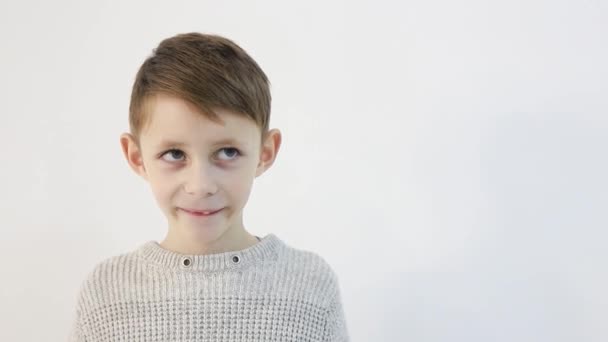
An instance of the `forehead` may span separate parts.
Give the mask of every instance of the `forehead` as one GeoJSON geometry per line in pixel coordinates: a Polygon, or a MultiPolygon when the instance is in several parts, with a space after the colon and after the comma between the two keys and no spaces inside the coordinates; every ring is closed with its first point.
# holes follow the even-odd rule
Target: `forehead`
{"type": "Polygon", "coordinates": [[[214,109],[220,120],[215,121],[202,113],[193,105],[178,98],[165,95],[157,95],[147,100],[146,109],[149,121],[142,133],[142,139],[152,143],[169,142],[188,144],[196,144],[226,142],[230,141],[243,144],[250,144],[259,140],[261,133],[259,128],[255,122],[247,117],[225,109],[214,109]]]}

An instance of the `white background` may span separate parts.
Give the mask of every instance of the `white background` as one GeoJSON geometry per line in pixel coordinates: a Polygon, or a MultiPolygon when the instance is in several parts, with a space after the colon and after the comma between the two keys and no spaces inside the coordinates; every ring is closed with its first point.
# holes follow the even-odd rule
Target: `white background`
{"type": "Polygon", "coordinates": [[[144,241],[163,239],[167,224],[146,183],[130,170],[120,151],[119,135],[128,129],[128,103],[135,71],[163,38],[190,31],[221,34],[237,42],[256,59],[272,81],[273,104],[271,126],[281,129],[285,138],[275,166],[256,181],[245,215],[245,227],[260,237],[272,232],[293,246],[319,252],[337,271],[352,341],[608,341],[608,273],[607,269],[608,185],[608,6],[606,1],[417,1],[220,1],[164,2],[3,1],[0,6],[0,140],[2,152],[0,172],[1,246],[0,341],[61,341],[67,338],[79,283],[99,260],[133,249],[144,241]]]}

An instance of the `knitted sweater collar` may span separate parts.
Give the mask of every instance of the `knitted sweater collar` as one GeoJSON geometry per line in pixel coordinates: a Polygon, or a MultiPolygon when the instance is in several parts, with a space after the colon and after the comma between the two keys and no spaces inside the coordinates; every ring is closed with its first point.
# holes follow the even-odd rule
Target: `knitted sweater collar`
{"type": "Polygon", "coordinates": [[[178,270],[205,271],[216,271],[241,269],[250,265],[263,262],[264,260],[275,259],[283,243],[276,235],[271,233],[262,238],[253,246],[238,251],[234,251],[203,255],[191,255],[178,253],[165,249],[157,242],[152,240],[145,243],[138,248],[136,252],[139,256],[146,260],[163,268],[178,270]]]}

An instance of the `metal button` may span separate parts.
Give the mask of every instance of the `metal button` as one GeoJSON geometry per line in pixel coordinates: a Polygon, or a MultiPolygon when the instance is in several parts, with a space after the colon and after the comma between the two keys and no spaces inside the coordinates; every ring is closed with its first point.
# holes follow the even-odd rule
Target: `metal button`
{"type": "Polygon", "coordinates": [[[184,258],[182,261],[182,265],[186,267],[187,267],[191,266],[192,262],[193,261],[189,258],[184,258]]]}
{"type": "Polygon", "coordinates": [[[240,263],[240,257],[237,255],[233,255],[232,258],[233,263],[237,264],[240,263]]]}

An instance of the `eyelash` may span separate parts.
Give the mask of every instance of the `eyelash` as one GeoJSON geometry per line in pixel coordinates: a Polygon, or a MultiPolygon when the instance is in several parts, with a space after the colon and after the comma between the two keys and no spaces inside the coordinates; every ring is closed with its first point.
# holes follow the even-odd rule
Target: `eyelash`
{"type": "MultiPolygon", "coordinates": [[[[232,161],[241,156],[242,156],[242,153],[238,149],[231,147],[226,147],[218,150],[218,152],[220,151],[231,150],[235,152],[236,152],[236,156],[230,159],[219,159],[222,161],[232,161]]],[[[160,155],[161,160],[165,155],[166,155],[173,152],[178,152],[184,155],[186,154],[181,150],[179,149],[170,149],[160,155]]]]}

